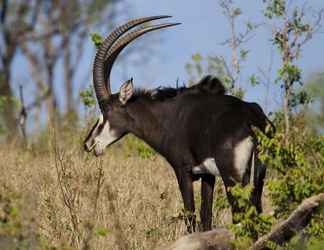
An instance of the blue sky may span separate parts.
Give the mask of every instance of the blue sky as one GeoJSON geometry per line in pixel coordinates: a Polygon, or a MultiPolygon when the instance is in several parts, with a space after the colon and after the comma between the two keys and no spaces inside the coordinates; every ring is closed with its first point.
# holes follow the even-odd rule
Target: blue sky
{"type": "MultiPolygon", "coordinates": [[[[127,3],[128,11],[118,19],[118,23],[122,23],[132,18],[155,15],[170,15],[174,17],[169,21],[181,22],[182,25],[152,34],[148,34],[143,38],[136,40],[136,44],[153,42],[153,53],[149,54],[150,61],[132,64],[131,60],[117,61],[112,74],[112,91],[117,91],[120,85],[126,78],[133,77],[136,87],[153,87],[163,85],[175,85],[176,79],[180,78],[180,83],[188,81],[188,75],[185,69],[185,64],[189,62],[193,54],[198,52],[202,55],[221,55],[230,60],[231,50],[219,44],[229,37],[229,26],[216,0],[193,1],[175,0],[157,0],[153,1],[143,0],[132,0],[127,3]]],[[[256,101],[264,106],[264,98],[265,88],[261,86],[252,89],[248,83],[248,77],[254,73],[258,73],[258,68],[268,69],[272,52],[273,56],[273,80],[280,61],[277,52],[271,45],[271,28],[266,25],[259,28],[253,38],[244,46],[251,51],[244,65],[241,85],[247,90],[245,100],[256,101]]],[[[304,48],[299,64],[303,70],[303,75],[307,77],[311,72],[324,71],[324,34],[318,34],[304,48]]],[[[76,97],[78,95],[80,86],[92,84],[91,73],[92,60],[95,52],[93,46],[89,38],[86,45],[87,49],[83,57],[77,76],[74,80],[76,97]]],[[[246,20],[259,23],[263,21],[262,12],[264,6],[261,0],[235,1],[243,12],[243,16],[239,19],[238,28],[242,28],[246,20]]],[[[20,57],[16,57],[15,66],[19,69],[14,78],[18,82],[29,82],[30,78],[28,66],[20,57]]],[[[271,110],[280,105],[280,94],[278,88],[274,88],[270,91],[273,98],[271,110]]],[[[316,9],[324,8],[324,0],[307,1],[316,9]]],[[[58,94],[63,89],[61,77],[56,77],[56,90],[58,94]]],[[[62,66],[60,65],[56,70],[57,75],[62,75],[62,66]]],[[[33,91],[33,87],[28,87],[27,91],[27,99],[33,91]]],[[[60,105],[63,106],[64,100],[60,98],[60,105]]],[[[302,2],[299,0],[290,2],[302,2]]]]}
{"type": "MultiPolygon", "coordinates": [[[[145,72],[151,72],[144,77],[145,82],[173,83],[178,76],[181,80],[187,81],[188,76],[183,66],[190,60],[191,55],[198,52],[203,55],[222,55],[226,58],[230,59],[231,52],[229,48],[222,46],[220,43],[227,39],[230,34],[229,25],[226,20],[219,5],[217,0],[212,0],[198,1],[174,1],[170,0],[156,1],[137,0],[131,5],[134,6],[136,15],[143,16],[154,14],[168,14],[173,15],[173,19],[183,24],[171,30],[164,31],[161,35],[164,41],[158,47],[157,59],[151,64],[145,67],[145,72]]],[[[261,86],[257,88],[251,88],[248,83],[248,76],[254,73],[258,73],[258,67],[262,68],[266,70],[269,66],[271,55],[273,53],[273,78],[275,78],[276,70],[280,64],[280,59],[269,41],[271,37],[271,28],[266,25],[257,30],[255,36],[247,43],[245,47],[250,50],[247,62],[243,64],[242,80],[242,84],[247,90],[245,99],[256,101],[263,103],[265,89],[261,86]]],[[[317,71],[324,71],[324,34],[318,34],[305,47],[299,64],[302,68],[306,77],[312,72],[317,71]]],[[[242,28],[244,23],[249,20],[253,22],[260,23],[264,20],[262,14],[264,6],[261,0],[235,1],[242,10],[244,15],[238,20],[237,28],[242,28]]],[[[307,1],[316,9],[324,8],[324,1],[318,0],[307,1]]],[[[280,102],[278,89],[273,89],[272,94],[280,102]]],[[[135,74],[142,74],[140,70],[133,70],[135,79],[141,78],[135,74]]],[[[295,3],[300,1],[291,1],[295,3]]]]}

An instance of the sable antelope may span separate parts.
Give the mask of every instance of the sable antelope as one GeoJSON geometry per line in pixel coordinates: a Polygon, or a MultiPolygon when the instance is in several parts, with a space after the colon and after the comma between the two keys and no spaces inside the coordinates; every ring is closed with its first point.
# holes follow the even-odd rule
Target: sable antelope
{"type": "MultiPolygon", "coordinates": [[[[177,25],[180,23],[161,24],[141,27],[134,31],[124,34],[129,30],[140,24],[157,19],[167,18],[170,16],[155,16],[135,19],[115,29],[102,43],[96,53],[93,68],[93,77],[95,93],[102,113],[85,140],[84,147],[89,152],[93,151],[96,156],[103,154],[105,148],[120,139],[126,134],[131,133],[143,140],[164,157],[174,169],[187,213],[186,222],[189,231],[195,229],[193,182],[201,178],[202,182],[201,194],[202,200],[200,213],[202,230],[210,230],[212,221],[212,205],[215,176],[206,170],[206,159],[211,169],[217,170],[225,185],[226,190],[237,183],[246,184],[250,174],[251,159],[255,148],[255,136],[250,126],[254,126],[265,132],[265,128],[269,121],[258,104],[245,102],[235,97],[225,94],[225,90],[221,82],[216,78],[208,76],[203,79],[195,86],[188,88],[184,87],[176,88],[159,88],[152,90],[134,90],[132,78],[122,84],[118,93],[112,95],[110,84],[110,73],[117,56],[130,42],[147,32],[177,25]]],[[[255,188],[253,203],[261,211],[261,195],[265,170],[256,166],[254,182],[255,188]]],[[[234,212],[238,210],[232,195],[227,192],[228,198],[234,212]]]]}

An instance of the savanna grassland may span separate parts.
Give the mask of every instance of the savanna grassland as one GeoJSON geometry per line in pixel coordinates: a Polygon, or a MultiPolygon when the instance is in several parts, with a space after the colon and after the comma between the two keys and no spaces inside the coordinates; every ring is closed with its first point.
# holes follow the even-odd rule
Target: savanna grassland
{"type": "MultiPolygon", "coordinates": [[[[0,5],[0,167],[0,250],[61,250],[152,249],[172,242],[185,234],[183,203],[173,171],[166,161],[138,139],[129,136],[107,149],[104,156],[98,158],[84,152],[82,144],[87,132],[78,125],[84,125],[93,118],[97,101],[94,89],[87,86],[90,81],[83,73],[91,74],[92,57],[95,57],[95,46],[99,48],[105,35],[123,19],[128,18],[128,1],[39,1],[3,0],[0,5]],[[89,65],[82,63],[83,55],[89,65]]],[[[236,224],[231,224],[231,216],[221,181],[217,181],[213,206],[213,228],[226,225],[233,234],[237,248],[245,250],[257,239],[268,234],[277,225],[284,221],[307,199],[324,193],[324,75],[323,66],[316,56],[324,48],[308,42],[324,39],[324,7],[314,1],[263,0],[249,5],[242,1],[217,0],[218,12],[202,12],[193,7],[194,15],[188,15],[189,5],[176,11],[169,2],[160,14],[168,10],[174,14],[176,22],[181,21],[189,30],[188,37],[198,37],[202,41],[210,38],[210,32],[220,33],[218,26],[225,26],[228,32],[219,35],[211,47],[194,47],[183,39],[188,36],[177,36],[178,43],[166,48],[155,56],[152,49],[159,43],[153,40],[129,51],[122,65],[122,78],[128,79],[128,69],[131,62],[147,73],[163,78],[158,69],[165,66],[164,58],[160,64],[151,63],[148,59],[173,53],[175,59],[184,55],[173,49],[179,46],[185,51],[196,51],[185,65],[187,76],[169,72],[171,77],[181,76],[186,87],[191,86],[207,75],[216,76],[222,81],[228,93],[248,101],[257,100],[276,127],[276,132],[271,139],[259,133],[258,158],[267,168],[263,199],[263,213],[259,215],[250,203],[251,184],[243,188],[238,184],[230,191],[240,207],[236,224]],[[203,36],[190,29],[190,22],[210,28],[203,36]],[[208,15],[221,15],[224,20],[211,25],[208,15]],[[258,2],[263,5],[252,13],[250,8],[258,2]],[[147,62],[157,66],[149,70],[147,62]]],[[[324,202],[317,204],[305,224],[292,227],[291,241],[278,247],[274,241],[266,249],[295,250],[324,250],[324,202]]],[[[196,216],[199,221],[200,191],[198,181],[195,185],[196,216]]],[[[153,4],[151,13],[159,13],[158,4],[153,4]]],[[[106,68],[97,71],[108,72],[106,68]]]]}
{"type": "MultiPolygon", "coordinates": [[[[55,129],[51,128],[30,138],[28,144],[17,142],[0,144],[0,242],[1,250],[22,249],[72,249],[93,250],[110,249],[152,249],[169,244],[187,233],[184,218],[183,204],[174,173],[166,161],[141,141],[133,136],[127,136],[106,150],[103,156],[98,158],[83,151],[82,142],[87,132],[82,129],[69,129],[64,126],[55,129]]],[[[232,193],[238,200],[245,212],[239,215],[241,223],[231,226],[231,215],[221,181],[217,182],[213,207],[213,227],[228,226],[236,235],[239,249],[246,249],[253,238],[266,234],[276,224],[286,218],[306,198],[324,191],[324,174],[323,170],[324,150],[323,137],[315,134],[308,128],[302,116],[295,119],[294,144],[288,147],[282,145],[284,134],[279,128],[275,137],[270,139],[260,136],[260,157],[268,167],[265,189],[263,193],[263,213],[258,215],[249,206],[249,189],[234,188],[232,193]]],[[[270,249],[322,249],[324,230],[323,210],[318,210],[314,215],[308,227],[300,233],[288,244],[281,248],[274,246],[270,249]]],[[[200,185],[198,181],[195,185],[196,214],[199,223],[200,185]]]]}
{"type": "MultiPolygon", "coordinates": [[[[55,249],[152,249],[174,240],[185,234],[186,230],[183,220],[183,207],[181,197],[173,171],[167,162],[134,137],[125,138],[107,150],[103,157],[97,158],[83,151],[81,137],[67,134],[59,138],[56,131],[38,139],[37,143],[24,147],[14,143],[9,145],[4,144],[0,146],[0,195],[1,242],[1,246],[10,249],[55,249]]],[[[218,223],[229,221],[230,216],[226,208],[220,216],[215,217],[218,223]]],[[[199,192],[197,183],[195,189],[199,192]]]]}

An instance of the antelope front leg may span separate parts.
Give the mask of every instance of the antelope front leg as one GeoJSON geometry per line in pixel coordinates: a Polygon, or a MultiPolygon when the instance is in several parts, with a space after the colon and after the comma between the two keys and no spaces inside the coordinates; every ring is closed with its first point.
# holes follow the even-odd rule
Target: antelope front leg
{"type": "Polygon", "coordinates": [[[195,208],[193,190],[193,180],[191,174],[185,171],[178,171],[180,172],[176,172],[176,174],[179,186],[182,196],[184,204],[185,217],[185,221],[187,228],[188,232],[191,233],[195,231],[196,222],[195,213],[195,208]]]}
{"type": "Polygon", "coordinates": [[[215,176],[209,175],[205,175],[202,177],[201,194],[201,211],[200,209],[201,225],[200,230],[203,231],[207,231],[212,229],[212,212],[213,198],[213,194],[215,182],[215,176]]]}

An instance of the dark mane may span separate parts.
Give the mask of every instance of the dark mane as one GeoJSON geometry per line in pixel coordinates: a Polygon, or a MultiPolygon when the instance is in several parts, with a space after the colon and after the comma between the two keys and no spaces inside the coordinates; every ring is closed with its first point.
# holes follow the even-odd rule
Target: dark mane
{"type": "Polygon", "coordinates": [[[180,94],[202,94],[223,95],[227,92],[222,82],[218,78],[208,75],[200,80],[198,83],[190,87],[186,87],[184,86],[175,88],[171,87],[159,87],[152,90],[136,89],[134,95],[135,98],[142,97],[147,98],[153,100],[162,101],[166,99],[172,98],[180,94]]]}
{"type": "Polygon", "coordinates": [[[217,95],[222,95],[226,94],[226,90],[222,82],[216,77],[209,75],[207,75],[207,76],[201,79],[197,84],[190,88],[195,88],[199,90],[200,92],[212,94],[217,95]]]}
{"type": "Polygon", "coordinates": [[[166,99],[172,98],[185,91],[189,89],[190,88],[184,87],[175,88],[171,87],[159,87],[151,90],[139,89],[137,89],[135,90],[134,97],[140,97],[149,98],[147,99],[162,101],[166,99]]]}

